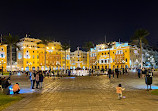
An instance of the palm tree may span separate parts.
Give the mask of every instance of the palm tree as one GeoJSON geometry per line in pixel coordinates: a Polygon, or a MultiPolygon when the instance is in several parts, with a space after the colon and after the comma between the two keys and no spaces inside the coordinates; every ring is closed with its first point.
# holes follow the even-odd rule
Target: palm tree
{"type": "Polygon", "coordinates": [[[131,38],[131,40],[136,41],[138,42],[136,43],[138,43],[140,47],[141,61],[141,69],[143,67],[143,63],[142,50],[143,49],[142,44],[143,43],[147,44],[148,42],[146,38],[150,33],[146,30],[144,29],[140,29],[136,30],[134,34],[131,38]]]}
{"type": "Polygon", "coordinates": [[[49,41],[50,40],[42,39],[41,40],[41,41],[37,43],[39,44],[43,44],[45,49],[45,66],[44,70],[46,70],[46,49],[48,45],[49,41]]]}
{"type": "Polygon", "coordinates": [[[89,52],[89,70],[90,68],[90,49],[93,48],[94,48],[94,44],[90,41],[88,43],[87,41],[83,47],[85,49],[89,52]]]}
{"type": "Polygon", "coordinates": [[[4,38],[5,42],[4,43],[8,44],[9,49],[10,47],[10,53],[9,51],[10,55],[10,70],[12,73],[12,49],[13,47],[16,48],[20,49],[18,45],[17,47],[17,43],[19,39],[18,36],[12,36],[9,32],[9,35],[5,35],[4,38]]]}
{"type": "Polygon", "coordinates": [[[66,72],[66,51],[70,48],[70,44],[66,43],[65,42],[62,46],[62,50],[65,51],[65,74],[66,72]]]}

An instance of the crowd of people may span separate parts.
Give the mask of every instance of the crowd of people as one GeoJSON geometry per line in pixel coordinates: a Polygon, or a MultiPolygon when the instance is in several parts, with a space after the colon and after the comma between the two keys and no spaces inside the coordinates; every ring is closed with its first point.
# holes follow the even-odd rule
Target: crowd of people
{"type": "Polygon", "coordinates": [[[43,86],[43,81],[44,77],[42,71],[31,71],[26,73],[29,73],[29,77],[31,82],[31,88],[34,89],[35,87],[35,83],[36,85],[37,90],[38,88],[42,88],[43,86]]]}

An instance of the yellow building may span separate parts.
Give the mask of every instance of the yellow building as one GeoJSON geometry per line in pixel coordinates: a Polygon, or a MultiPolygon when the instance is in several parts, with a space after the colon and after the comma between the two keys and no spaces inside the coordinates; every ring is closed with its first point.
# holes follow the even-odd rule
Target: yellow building
{"type": "Polygon", "coordinates": [[[5,44],[1,45],[3,44],[0,44],[0,70],[2,71],[3,68],[3,71],[6,71],[7,61],[7,45],[5,44]]]}
{"type": "Polygon", "coordinates": [[[32,69],[30,70],[35,69],[37,70],[38,65],[39,67],[39,51],[37,45],[37,43],[41,41],[42,40],[32,38],[28,38],[27,36],[24,38],[20,39],[20,42],[16,44],[20,47],[20,50],[17,51],[17,68],[20,70],[27,70],[25,71],[32,69]]]}
{"type": "MultiPolygon", "coordinates": [[[[46,46],[46,50],[45,47],[43,44],[39,44],[38,46],[39,54],[39,64],[41,68],[39,68],[44,70],[45,64],[45,49],[46,51],[46,67],[47,65],[46,70],[52,69],[50,70],[58,70],[65,69],[65,51],[62,50],[61,43],[59,42],[51,42],[46,46]]],[[[70,50],[69,48],[66,52],[66,68],[69,69],[70,67],[70,50]]]]}
{"type": "MultiPolygon", "coordinates": [[[[30,38],[27,37],[20,39],[20,42],[16,44],[21,48],[21,49],[17,51],[17,68],[20,70],[26,70],[24,71],[33,70],[50,70],[48,69],[54,70],[65,69],[65,51],[62,50],[61,43],[59,42],[49,42],[47,46],[46,46],[43,44],[39,44],[41,40],[40,39],[30,38]],[[45,51],[46,53],[46,68],[45,65],[45,51]]],[[[70,50],[69,48],[66,52],[66,69],[70,69],[70,50]]]]}
{"type": "Polygon", "coordinates": [[[81,50],[79,50],[79,46],[76,51],[70,53],[70,57],[71,65],[70,69],[74,69],[78,68],[87,69],[87,52],[85,52],[81,50]]]}
{"type": "MultiPolygon", "coordinates": [[[[135,65],[136,68],[136,64],[134,62],[136,58],[138,59],[137,62],[138,63],[139,63],[140,59],[139,58],[140,58],[139,53],[139,48],[135,48],[127,43],[123,43],[113,42],[113,46],[110,48],[108,48],[108,46],[104,44],[100,44],[96,45],[96,47],[91,49],[90,56],[90,68],[95,69],[99,69],[99,70],[103,69],[107,70],[109,68],[113,69],[118,68],[131,68],[135,65]]],[[[137,64],[137,68],[138,66],[139,64],[137,64]]]]}
{"type": "MultiPolygon", "coordinates": [[[[47,47],[43,44],[37,44],[42,40],[38,39],[30,38],[26,37],[22,39],[19,40],[21,41],[17,44],[22,49],[17,51],[17,68],[20,70],[26,70],[24,71],[33,70],[55,70],[72,69],[80,68],[85,69],[89,69],[89,65],[91,70],[92,69],[99,69],[97,70],[105,69],[105,70],[109,68],[114,69],[118,67],[119,68],[130,68],[139,67],[140,63],[141,56],[139,55],[140,49],[138,47],[125,43],[113,42],[112,48],[108,48],[107,45],[103,44],[97,44],[95,48],[91,48],[90,52],[85,52],[81,50],[79,50],[79,48],[75,51],[70,53],[70,49],[66,50],[67,51],[62,50],[62,46],[60,42],[55,42],[53,41],[48,43],[47,47]],[[45,56],[45,51],[46,53],[46,59],[45,56]],[[46,62],[46,68],[45,65],[45,60],[46,62]],[[66,59],[66,64],[65,62],[66,59]]],[[[1,45],[1,55],[2,53],[0,60],[4,59],[4,62],[6,62],[6,56],[7,58],[6,51],[6,45],[1,45]]],[[[4,67],[6,67],[7,66],[3,63],[4,67]]]]}

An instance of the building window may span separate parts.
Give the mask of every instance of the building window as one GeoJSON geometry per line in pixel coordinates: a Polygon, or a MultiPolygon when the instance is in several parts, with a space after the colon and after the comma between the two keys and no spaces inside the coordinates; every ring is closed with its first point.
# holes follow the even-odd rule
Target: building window
{"type": "Polygon", "coordinates": [[[27,52],[28,54],[28,49],[27,52]]]}
{"type": "Polygon", "coordinates": [[[1,52],[2,51],[5,49],[1,48],[1,52]]]}
{"type": "Polygon", "coordinates": [[[3,58],[3,54],[1,54],[2,59],[3,58]]]}
{"type": "Polygon", "coordinates": [[[127,59],[126,57],[126,61],[127,63],[127,59]]]}
{"type": "Polygon", "coordinates": [[[106,51],[105,54],[106,56],[106,51]]]}
{"type": "Polygon", "coordinates": [[[33,52],[34,54],[34,51],[33,52]]]}
{"type": "Polygon", "coordinates": [[[39,56],[37,54],[37,59],[39,59],[39,56]]]}
{"type": "Polygon", "coordinates": [[[33,58],[34,60],[34,56],[33,54],[33,58]]]}
{"type": "Polygon", "coordinates": [[[105,63],[107,63],[107,60],[105,60],[105,63]]]}
{"type": "Polygon", "coordinates": [[[101,60],[101,63],[103,63],[103,60],[101,60]]]}
{"type": "Polygon", "coordinates": [[[103,53],[102,54],[103,56],[103,53]]]}

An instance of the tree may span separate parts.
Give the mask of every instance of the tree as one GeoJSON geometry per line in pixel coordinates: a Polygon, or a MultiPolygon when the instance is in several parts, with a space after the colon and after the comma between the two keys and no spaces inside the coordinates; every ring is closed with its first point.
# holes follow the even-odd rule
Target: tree
{"type": "Polygon", "coordinates": [[[141,61],[141,69],[143,67],[143,63],[142,50],[143,49],[142,44],[143,43],[147,44],[148,42],[146,38],[150,33],[146,30],[144,29],[139,29],[137,30],[136,30],[134,34],[131,38],[132,41],[137,41],[137,45],[141,46],[140,47],[141,61]]]}
{"type": "Polygon", "coordinates": [[[88,42],[86,42],[83,47],[85,49],[89,52],[89,70],[90,68],[90,49],[93,48],[94,48],[94,44],[90,41],[88,42]]]}
{"type": "Polygon", "coordinates": [[[45,54],[44,52],[45,56],[45,66],[44,70],[46,70],[46,49],[50,40],[47,40],[43,38],[43,40],[42,38],[40,42],[37,43],[39,44],[43,44],[45,49],[45,54]]]}
{"type": "Polygon", "coordinates": [[[5,42],[3,43],[6,43],[8,46],[10,50],[9,55],[10,53],[10,70],[12,73],[12,48],[14,47],[19,49],[20,51],[20,49],[17,45],[18,40],[19,40],[18,36],[12,36],[9,32],[9,35],[5,35],[4,38],[5,42]]]}
{"type": "Polygon", "coordinates": [[[65,74],[66,72],[66,51],[70,48],[70,44],[66,43],[65,42],[62,46],[62,50],[65,51],[65,74]]]}

